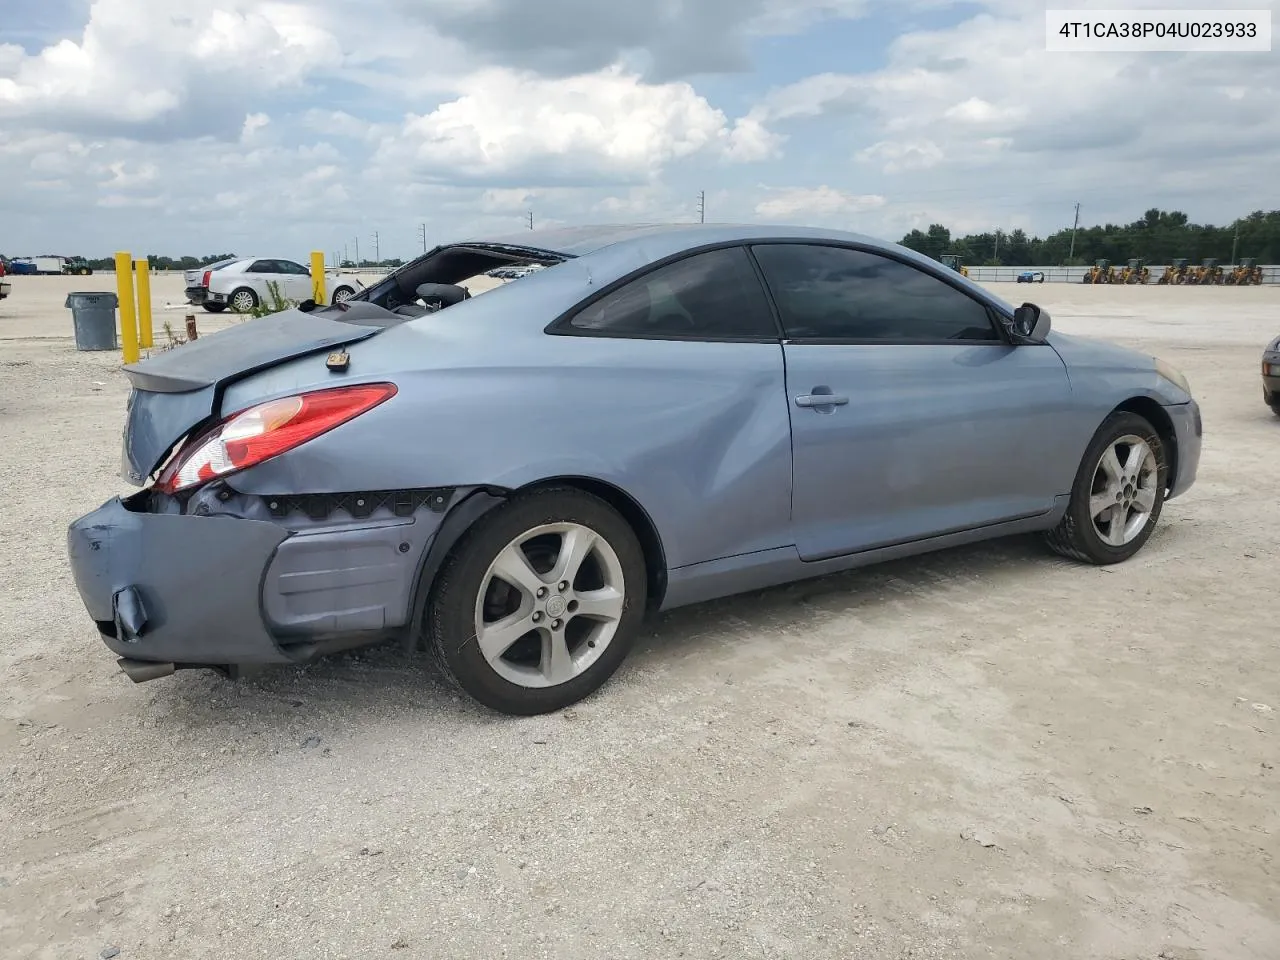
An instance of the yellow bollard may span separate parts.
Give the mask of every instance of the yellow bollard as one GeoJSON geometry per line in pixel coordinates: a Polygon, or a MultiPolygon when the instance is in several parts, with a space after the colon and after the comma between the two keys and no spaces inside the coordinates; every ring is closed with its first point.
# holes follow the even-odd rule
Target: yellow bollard
{"type": "Polygon", "coordinates": [[[312,298],[317,305],[323,305],[326,301],[324,252],[320,251],[312,251],[311,258],[312,298]]]}
{"type": "Polygon", "coordinates": [[[123,359],[125,364],[137,363],[140,358],[134,296],[133,265],[131,254],[127,252],[117,252],[115,256],[115,265],[119,305],[123,359]]]}
{"type": "Polygon", "coordinates": [[[153,348],[153,325],[151,295],[149,279],[149,261],[145,259],[135,260],[135,268],[137,292],[137,319],[139,334],[139,344],[141,348],[148,349],[153,348]]]}

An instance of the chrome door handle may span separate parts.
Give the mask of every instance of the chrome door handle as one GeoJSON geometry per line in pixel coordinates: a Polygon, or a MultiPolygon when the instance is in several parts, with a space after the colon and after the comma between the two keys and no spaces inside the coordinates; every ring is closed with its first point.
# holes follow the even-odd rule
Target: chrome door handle
{"type": "Polygon", "coordinates": [[[809,408],[823,406],[840,406],[848,404],[849,397],[827,394],[812,394],[795,397],[796,406],[809,408]]]}

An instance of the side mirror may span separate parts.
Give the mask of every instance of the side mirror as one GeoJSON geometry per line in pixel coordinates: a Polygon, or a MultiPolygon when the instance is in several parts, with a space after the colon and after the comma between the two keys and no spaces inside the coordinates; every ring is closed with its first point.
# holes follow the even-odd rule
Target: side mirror
{"type": "Polygon", "coordinates": [[[1033,303],[1027,302],[1015,309],[1013,320],[1011,325],[1012,331],[1018,338],[1034,342],[1043,342],[1051,328],[1051,319],[1048,313],[1033,303]]]}

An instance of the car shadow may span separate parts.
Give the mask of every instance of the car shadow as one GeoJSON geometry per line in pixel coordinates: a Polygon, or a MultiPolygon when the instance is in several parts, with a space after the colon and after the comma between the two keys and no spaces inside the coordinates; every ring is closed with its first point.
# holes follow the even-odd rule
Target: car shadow
{"type": "MultiPolygon", "coordinates": [[[[669,682],[663,675],[675,659],[732,656],[732,646],[794,630],[815,616],[873,615],[879,606],[955,588],[958,581],[999,596],[1002,582],[1027,575],[1028,567],[1071,563],[1049,553],[1037,536],[1022,536],[949,549],[711,601],[651,617],[614,680],[645,685],[669,682]]],[[[299,667],[270,667],[232,680],[206,670],[179,671],[174,677],[142,685],[153,690],[152,704],[165,714],[165,723],[185,727],[192,732],[226,723],[242,724],[258,720],[269,728],[285,717],[319,727],[330,723],[348,728],[354,722],[407,711],[469,725],[490,725],[519,721],[486,709],[460,693],[439,673],[431,657],[393,642],[326,657],[299,667]]],[[[616,685],[610,681],[583,703],[605,699],[616,685]]]]}

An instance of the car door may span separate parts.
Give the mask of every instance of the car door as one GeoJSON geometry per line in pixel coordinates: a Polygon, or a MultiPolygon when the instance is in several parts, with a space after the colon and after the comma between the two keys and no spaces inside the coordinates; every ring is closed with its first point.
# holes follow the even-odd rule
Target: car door
{"type": "Polygon", "coordinates": [[[815,560],[1041,514],[1051,509],[1062,491],[1051,467],[1071,399],[1065,364],[1048,344],[1012,346],[995,322],[991,308],[941,275],[878,252],[839,244],[775,243],[752,246],[782,323],[794,456],[793,522],[798,551],[805,560],[815,560]]]}
{"type": "Polygon", "coordinates": [[[277,262],[270,259],[260,259],[249,264],[243,274],[243,279],[252,287],[263,302],[270,302],[270,295],[269,284],[274,283],[278,285],[282,296],[287,295],[282,282],[284,278],[281,276],[277,262]]]}
{"type": "MultiPolygon", "coordinates": [[[[547,357],[556,373],[553,386],[564,414],[554,429],[573,432],[579,450],[594,436],[593,448],[601,451],[598,479],[614,481],[636,500],[658,528],[669,569],[791,545],[791,439],[779,332],[746,248],[734,246],[695,252],[639,274],[590,299],[549,331],[559,337],[581,338],[577,344],[551,343],[547,357]]],[[[554,462],[561,448],[553,441],[545,449],[554,462]]]]}
{"type": "Polygon", "coordinates": [[[313,287],[309,269],[296,262],[287,260],[277,260],[276,263],[281,273],[282,291],[286,297],[299,302],[311,298],[313,287]]]}

